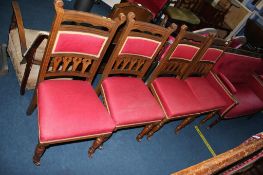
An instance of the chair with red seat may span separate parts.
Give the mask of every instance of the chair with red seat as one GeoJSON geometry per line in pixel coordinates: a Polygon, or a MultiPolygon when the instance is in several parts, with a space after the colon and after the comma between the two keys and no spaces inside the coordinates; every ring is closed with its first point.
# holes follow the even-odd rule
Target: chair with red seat
{"type": "Polygon", "coordinates": [[[54,3],[56,14],[48,40],[40,69],[37,86],[32,100],[27,112],[30,115],[38,104],[39,142],[36,148],[33,161],[36,165],[40,165],[40,159],[45,150],[49,145],[92,138],[97,138],[89,149],[88,153],[90,157],[95,151],[111,134],[115,127],[115,122],[111,119],[109,114],[99,99],[91,84],[100,63],[117,29],[125,20],[125,16],[122,14],[114,20],[88,13],[69,10],[63,10],[63,0],[55,0],[54,3]],[[77,80],[63,80],[55,78],[66,78],[73,77],[77,80]]]}
{"type": "Polygon", "coordinates": [[[263,62],[259,55],[247,51],[234,49],[228,49],[223,56],[218,62],[213,69],[213,73],[216,78],[223,84],[225,88],[228,92],[232,99],[234,99],[235,103],[230,103],[223,108],[223,109],[219,111],[219,116],[211,123],[209,127],[211,127],[223,120],[232,119],[249,115],[262,111],[263,107],[263,84],[258,75],[262,74],[263,66],[263,62]]]}
{"type": "MultiPolygon", "coordinates": [[[[157,68],[154,71],[148,83],[153,93],[160,104],[165,113],[165,118],[148,133],[148,138],[150,137],[163,126],[166,122],[177,119],[184,119],[181,124],[176,127],[176,133],[192,121],[199,115],[204,113],[208,113],[211,115],[220,108],[225,105],[225,99],[208,83],[204,81],[199,83],[199,81],[202,81],[202,78],[198,77],[190,77],[186,78],[185,75],[192,75],[193,71],[196,69],[195,66],[200,60],[204,61],[207,67],[207,60],[209,63],[213,59],[217,59],[221,56],[222,52],[218,54],[217,50],[213,50],[209,48],[213,42],[214,36],[210,35],[206,37],[204,36],[198,36],[205,38],[206,42],[202,45],[197,52],[195,57],[188,64],[186,71],[184,71],[184,75],[180,76],[184,79],[179,79],[174,77],[168,76],[164,76],[168,74],[178,76],[178,71],[177,73],[178,68],[169,70],[168,68],[174,60],[180,61],[180,57],[171,57],[176,49],[179,45],[180,39],[176,39],[179,41],[173,43],[163,60],[162,59],[157,68]],[[206,102],[204,100],[210,100],[214,103],[206,102]],[[202,94],[203,90],[207,91],[202,94]],[[207,96],[211,93],[212,96],[207,96]]],[[[203,67],[197,70],[201,70],[202,74],[207,72],[211,67],[210,65],[207,69],[203,67]]],[[[186,50],[192,47],[185,47],[184,53],[189,51],[186,50]]],[[[182,35],[182,30],[179,34],[179,36],[182,35]]],[[[194,44],[194,40],[190,41],[194,44]]]]}
{"type": "MultiPolygon", "coordinates": [[[[184,25],[180,27],[181,31],[180,30],[180,35],[178,35],[176,39],[172,36],[169,36],[169,37],[163,48],[157,58],[154,62],[151,67],[148,71],[144,78],[145,80],[149,79],[150,76],[154,69],[159,63],[161,60],[165,59],[165,58],[167,54],[171,54],[171,58],[169,61],[169,65],[167,62],[167,67],[162,71],[168,71],[167,73],[168,75],[170,70],[175,72],[171,73],[179,77],[177,78],[182,78],[188,68],[193,60],[194,59],[198,56],[200,49],[207,42],[207,38],[204,36],[187,31],[188,26],[184,25]],[[170,53],[167,52],[170,51],[170,53]]],[[[165,72],[162,73],[165,74],[165,72]]]]}
{"type": "Polygon", "coordinates": [[[158,122],[164,117],[164,113],[159,105],[152,95],[150,91],[142,80],[142,78],[156,56],[169,36],[175,29],[175,24],[167,28],[148,23],[137,21],[134,20],[134,14],[129,13],[126,25],[121,34],[113,52],[110,57],[110,59],[105,68],[97,88],[98,93],[102,92],[105,104],[111,116],[116,123],[116,129],[119,129],[129,127],[142,126],[146,125],[142,132],[136,138],[139,142],[143,136],[158,122]]]}

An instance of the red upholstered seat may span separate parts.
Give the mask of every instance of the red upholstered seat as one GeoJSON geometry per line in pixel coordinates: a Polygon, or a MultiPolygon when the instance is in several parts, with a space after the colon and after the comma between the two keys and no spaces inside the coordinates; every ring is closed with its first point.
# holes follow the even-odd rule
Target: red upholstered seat
{"type": "Polygon", "coordinates": [[[102,85],[102,89],[104,93],[108,108],[113,119],[115,120],[117,127],[128,125],[136,125],[151,122],[159,121],[164,118],[164,114],[160,106],[142,80],[138,78],[122,77],[108,77],[103,81],[102,85]]]}
{"type": "Polygon", "coordinates": [[[152,85],[159,98],[166,113],[166,114],[169,118],[176,117],[181,117],[186,115],[198,113],[203,110],[203,109],[199,101],[192,92],[188,85],[185,81],[170,77],[162,77],[155,79],[152,85]]]}
{"type": "Polygon", "coordinates": [[[216,91],[210,83],[212,83],[205,77],[190,77],[185,80],[187,84],[190,88],[191,90],[201,103],[203,107],[206,111],[217,109],[219,109],[225,106],[226,104],[226,103],[224,99],[218,91],[216,91]]]}
{"type": "Polygon", "coordinates": [[[99,134],[104,134],[110,133],[114,130],[115,126],[114,121],[110,117],[106,109],[100,101],[92,87],[89,82],[74,80],[76,81],[66,80],[45,80],[39,84],[38,89],[39,129],[39,137],[40,143],[52,142],[69,138],[77,138],[86,137],[99,134]]]}
{"type": "Polygon", "coordinates": [[[159,0],[150,0],[152,1],[146,0],[128,0],[128,2],[134,2],[138,3],[147,8],[152,12],[154,18],[157,15],[158,13],[163,7],[167,1],[159,0]]]}
{"type": "Polygon", "coordinates": [[[237,89],[237,93],[235,95],[239,103],[236,107],[229,111],[230,112],[225,115],[225,118],[230,118],[237,117],[242,115],[243,116],[255,113],[263,109],[263,102],[252,90],[247,84],[234,84],[235,88],[237,89]]]}

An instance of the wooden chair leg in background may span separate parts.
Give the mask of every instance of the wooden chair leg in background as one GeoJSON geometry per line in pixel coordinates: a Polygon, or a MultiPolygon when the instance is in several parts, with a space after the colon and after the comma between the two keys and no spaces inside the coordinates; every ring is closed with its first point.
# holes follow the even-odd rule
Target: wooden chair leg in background
{"type": "Polygon", "coordinates": [[[146,125],[142,131],[140,131],[142,132],[138,134],[136,138],[137,141],[140,142],[141,142],[142,138],[151,131],[151,130],[156,124],[157,123],[152,123],[147,125],[146,125]]]}
{"type": "Polygon", "coordinates": [[[153,127],[151,131],[149,133],[148,131],[147,138],[148,140],[152,137],[154,133],[158,131],[167,121],[167,120],[165,117],[163,120],[153,127]]]}
{"type": "Polygon", "coordinates": [[[5,75],[8,73],[8,68],[7,57],[6,48],[7,48],[6,44],[0,44],[0,76],[5,75]]]}
{"type": "Polygon", "coordinates": [[[33,163],[37,166],[41,165],[40,164],[40,160],[46,149],[47,145],[41,144],[39,142],[35,149],[35,152],[33,158],[33,163]]]}
{"type": "Polygon", "coordinates": [[[37,106],[37,96],[36,91],[35,89],[33,96],[32,101],[31,99],[30,105],[29,105],[26,113],[28,114],[26,115],[31,115],[37,106]]]}
{"type": "Polygon", "coordinates": [[[214,111],[206,115],[206,117],[200,121],[199,125],[205,124],[204,123],[212,118],[216,113],[216,111],[214,111]]]}
{"type": "Polygon", "coordinates": [[[30,63],[29,61],[26,65],[25,71],[22,79],[20,90],[20,95],[24,95],[25,93],[26,86],[27,84],[28,78],[30,74],[32,66],[32,60],[30,63]]]}
{"type": "Polygon", "coordinates": [[[93,143],[91,147],[90,147],[88,151],[88,155],[91,159],[93,155],[96,150],[96,149],[100,148],[98,149],[102,149],[102,146],[104,142],[108,140],[111,135],[105,135],[107,136],[103,135],[105,136],[101,136],[96,139],[93,143]]]}
{"type": "Polygon", "coordinates": [[[208,129],[212,128],[214,126],[222,120],[221,117],[219,117],[211,123],[207,128],[208,129]]]}
{"type": "Polygon", "coordinates": [[[194,116],[192,116],[188,117],[181,122],[176,128],[175,131],[177,135],[181,129],[185,127],[185,126],[189,124],[193,121],[195,120],[196,116],[195,114],[194,116]]]}

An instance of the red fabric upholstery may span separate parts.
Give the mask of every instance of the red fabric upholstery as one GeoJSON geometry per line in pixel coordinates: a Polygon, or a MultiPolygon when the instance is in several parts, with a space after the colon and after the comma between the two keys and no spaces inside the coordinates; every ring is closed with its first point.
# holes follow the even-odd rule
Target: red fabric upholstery
{"type": "Polygon", "coordinates": [[[216,73],[220,72],[224,74],[232,83],[243,83],[247,82],[250,78],[253,73],[254,75],[254,72],[257,72],[263,69],[263,63],[262,59],[254,57],[247,56],[238,54],[230,53],[225,52],[224,54],[213,68],[216,73]]]}
{"type": "Polygon", "coordinates": [[[226,76],[220,72],[219,71],[218,76],[220,79],[232,94],[236,94],[237,91],[235,87],[234,86],[226,76]]]}
{"type": "Polygon", "coordinates": [[[195,54],[198,52],[199,48],[195,46],[183,44],[179,44],[176,48],[171,56],[170,60],[171,59],[182,59],[190,61],[194,58],[195,54]]]}
{"type": "Polygon", "coordinates": [[[219,60],[214,68],[215,73],[218,75],[225,85],[230,91],[238,101],[238,105],[237,105],[227,113],[223,116],[226,118],[232,118],[252,114],[257,112],[263,109],[263,89],[261,84],[260,86],[260,81],[256,81],[253,76],[254,73],[262,71],[263,67],[263,63],[262,59],[254,57],[247,56],[239,54],[229,53],[225,53],[221,59],[219,60]]]}
{"type": "Polygon", "coordinates": [[[127,0],[130,2],[134,2],[138,3],[147,8],[152,12],[154,18],[160,11],[161,9],[162,11],[163,6],[166,4],[167,0],[150,0],[152,1],[146,0],[127,0]]]}
{"type": "Polygon", "coordinates": [[[38,89],[38,101],[39,123],[39,139],[41,143],[50,142],[58,140],[62,140],[72,138],[77,138],[90,136],[100,134],[106,133],[110,133],[114,130],[115,126],[114,122],[111,118],[106,109],[101,102],[97,96],[91,85],[87,81],[69,80],[45,80],[39,84],[38,89]]]}
{"type": "Polygon", "coordinates": [[[90,34],[79,32],[60,31],[56,39],[55,46],[53,52],[54,53],[76,53],[85,54],[97,57],[99,57],[102,49],[104,45],[107,40],[107,37],[98,36],[94,34],[90,34]]]}
{"type": "Polygon", "coordinates": [[[166,114],[169,118],[176,117],[181,117],[185,115],[194,114],[204,110],[200,104],[199,100],[198,100],[192,92],[188,85],[185,81],[170,77],[161,77],[156,79],[155,79],[152,85],[159,98],[166,113],[166,114]]]}
{"type": "Polygon", "coordinates": [[[147,39],[138,37],[127,37],[127,38],[123,47],[121,51],[120,50],[120,54],[130,54],[142,56],[146,57],[151,58],[153,57],[160,44],[161,43],[154,40],[147,39]]]}
{"type": "Polygon", "coordinates": [[[212,48],[208,48],[207,50],[201,59],[203,61],[209,61],[214,63],[218,62],[217,61],[220,57],[223,52],[223,51],[218,49],[212,48]]]}
{"type": "Polygon", "coordinates": [[[185,80],[187,84],[190,88],[191,90],[198,99],[201,104],[202,104],[203,108],[207,110],[220,109],[226,105],[226,103],[224,99],[219,92],[214,89],[209,80],[205,77],[190,77],[185,80]]]}
{"type": "Polygon", "coordinates": [[[239,103],[238,105],[231,110],[230,111],[230,112],[225,115],[225,118],[233,118],[235,117],[247,115],[255,113],[263,109],[263,101],[245,84],[235,84],[236,90],[237,88],[237,92],[235,95],[239,103]]]}
{"type": "Polygon", "coordinates": [[[219,94],[223,97],[226,104],[226,105],[219,110],[219,114],[222,116],[226,113],[227,113],[229,109],[230,109],[237,104],[236,103],[234,99],[232,98],[231,94],[225,86],[223,82],[221,81],[219,77],[218,77],[212,72],[210,72],[206,77],[210,84],[218,93],[219,94]]]}
{"type": "Polygon", "coordinates": [[[263,82],[263,75],[259,75],[259,77],[263,82]]]}
{"type": "Polygon", "coordinates": [[[251,76],[251,78],[248,82],[247,84],[254,93],[263,101],[263,81],[255,75],[254,74],[252,78],[251,76]]]}
{"type": "Polygon", "coordinates": [[[159,121],[164,118],[164,114],[160,106],[153,96],[148,88],[141,79],[136,78],[122,77],[108,77],[103,81],[102,86],[104,92],[106,103],[107,101],[108,108],[113,119],[115,120],[117,127],[128,125],[132,125],[146,123],[155,121],[159,121]]]}

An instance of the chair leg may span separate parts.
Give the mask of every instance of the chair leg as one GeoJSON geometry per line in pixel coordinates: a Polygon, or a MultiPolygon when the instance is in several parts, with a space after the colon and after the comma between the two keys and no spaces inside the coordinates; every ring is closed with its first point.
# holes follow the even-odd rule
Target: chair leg
{"type": "Polygon", "coordinates": [[[206,117],[202,120],[201,121],[199,124],[201,125],[205,123],[207,121],[211,119],[216,113],[216,111],[214,111],[206,115],[206,117]]]}
{"type": "Polygon", "coordinates": [[[33,96],[32,101],[31,99],[30,105],[29,105],[26,113],[27,115],[31,115],[37,106],[37,98],[36,91],[35,89],[33,96]]]}
{"type": "Polygon", "coordinates": [[[212,128],[214,126],[222,120],[219,116],[218,118],[211,123],[207,128],[208,129],[212,128]]]}
{"type": "Polygon", "coordinates": [[[41,165],[40,164],[40,160],[42,156],[46,149],[46,148],[47,147],[42,144],[38,143],[38,144],[35,149],[35,152],[33,158],[33,163],[37,166],[41,165]]]}
{"type": "Polygon", "coordinates": [[[181,122],[176,128],[175,131],[177,135],[181,129],[185,127],[185,126],[189,124],[193,121],[194,121],[196,116],[190,116],[192,117],[188,117],[181,122]]]}
{"type": "Polygon", "coordinates": [[[139,142],[141,142],[142,138],[147,134],[148,134],[153,127],[154,127],[154,123],[152,123],[147,125],[146,125],[142,131],[137,135],[136,140],[139,142]]]}
{"type": "Polygon", "coordinates": [[[148,141],[153,135],[153,134],[159,130],[160,130],[160,129],[167,121],[167,120],[165,117],[163,120],[153,127],[153,129],[149,132],[148,132],[147,137],[148,141]]]}
{"type": "Polygon", "coordinates": [[[104,142],[108,140],[110,136],[101,136],[99,137],[94,141],[92,145],[89,149],[88,151],[88,155],[91,159],[93,155],[96,150],[96,149],[100,148],[101,149],[104,142]]]}
{"type": "Polygon", "coordinates": [[[32,61],[28,61],[30,62],[27,62],[25,69],[25,70],[22,80],[20,90],[20,95],[24,95],[25,93],[25,91],[28,79],[29,76],[32,68],[32,63],[33,65],[32,61]]]}

